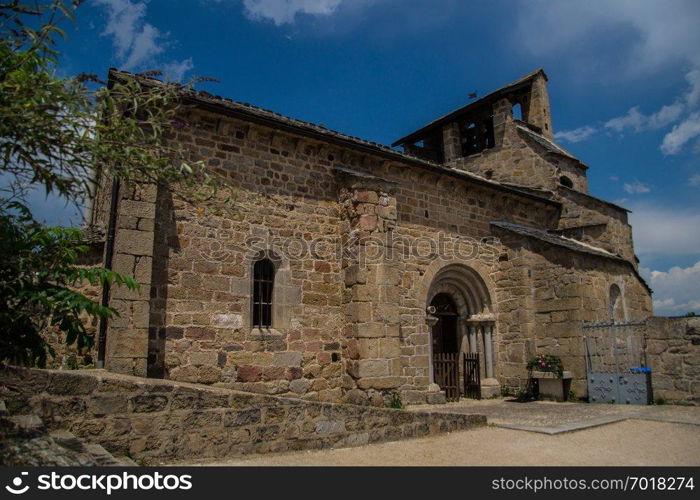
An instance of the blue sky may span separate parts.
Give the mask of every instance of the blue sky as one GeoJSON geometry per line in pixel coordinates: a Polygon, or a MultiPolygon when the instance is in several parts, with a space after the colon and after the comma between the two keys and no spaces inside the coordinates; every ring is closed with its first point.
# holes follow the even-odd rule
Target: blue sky
{"type": "MultiPolygon", "coordinates": [[[[476,90],[480,96],[540,66],[547,71],[556,140],[589,165],[590,193],[631,208],[636,247],[642,270],[655,292],[656,313],[673,315],[700,310],[700,34],[700,2],[693,0],[592,0],[582,1],[502,0],[88,0],[77,10],[77,24],[67,27],[68,39],[63,45],[63,70],[68,74],[84,71],[105,75],[109,66],[135,71],[161,68],[174,80],[199,75],[218,77],[221,83],[202,86],[210,92],[254,104],[347,133],[388,144],[426,122],[469,101],[467,95],[476,90]]],[[[35,200],[35,211],[49,222],[75,221],[74,211],[53,200],[35,200]]]]}

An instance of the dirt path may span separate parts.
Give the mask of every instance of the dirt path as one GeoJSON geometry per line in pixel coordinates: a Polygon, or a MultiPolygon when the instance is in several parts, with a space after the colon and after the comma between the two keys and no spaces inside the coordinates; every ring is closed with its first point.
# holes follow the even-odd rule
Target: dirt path
{"type": "Polygon", "coordinates": [[[541,465],[545,466],[568,465],[667,465],[700,466],[700,426],[694,425],[636,420],[630,420],[565,434],[551,435],[492,427],[443,435],[427,438],[385,443],[353,448],[250,457],[215,463],[208,462],[207,465],[264,466],[391,466],[414,465],[446,466],[457,465],[541,465]]]}

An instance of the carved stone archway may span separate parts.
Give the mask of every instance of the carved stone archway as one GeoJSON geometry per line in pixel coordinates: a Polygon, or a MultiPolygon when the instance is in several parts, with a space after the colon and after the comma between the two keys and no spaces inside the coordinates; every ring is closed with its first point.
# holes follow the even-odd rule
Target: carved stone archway
{"type": "Polygon", "coordinates": [[[461,339],[459,352],[479,352],[483,361],[483,368],[484,380],[487,384],[494,385],[494,376],[493,335],[495,323],[492,304],[492,296],[486,283],[479,273],[472,268],[463,264],[449,264],[437,270],[432,276],[425,276],[431,280],[425,296],[426,303],[427,321],[429,326],[430,340],[429,344],[431,362],[430,381],[434,382],[432,366],[433,354],[433,331],[437,318],[431,314],[430,306],[436,296],[443,294],[448,295],[456,307],[459,319],[457,328],[459,337],[461,339]]]}

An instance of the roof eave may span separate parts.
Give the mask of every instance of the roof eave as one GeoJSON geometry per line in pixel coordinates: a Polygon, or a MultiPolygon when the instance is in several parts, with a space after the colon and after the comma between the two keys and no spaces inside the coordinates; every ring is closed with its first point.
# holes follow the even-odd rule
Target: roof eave
{"type": "MultiPolygon", "coordinates": [[[[206,98],[198,97],[195,90],[182,95],[184,101],[207,111],[236,118],[318,140],[350,148],[363,153],[381,157],[390,160],[419,167],[432,172],[449,176],[497,190],[507,192],[514,195],[531,199],[561,209],[561,203],[551,199],[533,194],[479,177],[469,173],[448,168],[398,151],[394,151],[385,146],[368,144],[342,135],[331,130],[322,131],[306,126],[302,123],[292,123],[295,119],[283,119],[272,116],[263,116],[251,110],[232,107],[225,102],[211,102],[216,97],[206,98]]],[[[118,80],[119,74],[130,75],[130,73],[121,71],[111,68],[109,74],[109,81],[118,80]]],[[[147,77],[140,77],[145,84],[150,85],[163,84],[158,80],[147,77]]]]}

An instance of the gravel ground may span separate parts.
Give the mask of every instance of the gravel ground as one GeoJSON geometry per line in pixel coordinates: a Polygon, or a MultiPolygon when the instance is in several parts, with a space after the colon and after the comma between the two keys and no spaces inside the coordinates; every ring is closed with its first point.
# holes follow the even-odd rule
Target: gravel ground
{"type": "Polygon", "coordinates": [[[613,466],[632,465],[700,466],[700,426],[651,421],[628,420],[625,421],[564,434],[552,435],[493,427],[487,427],[426,438],[384,443],[352,448],[249,457],[215,463],[209,462],[205,465],[244,466],[465,466],[491,465],[495,466],[522,465],[548,466],[567,465],[591,466],[596,465],[608,465],[613,466]]]}
{"type": "Polygon", "coordinates": [[[679,406],[675,405],[643,406],[601,404],[542,402],[519,403],[503,399],[479,400],[463,400],[459,402],[440,405],[422,405],[409,407],[410,412],[424,410],[452,413],[481,414],[486,415],[489,423],[535,427],[552,427],[566,425],[574,425],[607,418],[633,418],[659,420],[674,423],[694,423],[700,425],[700,407],[679,406]]]}

